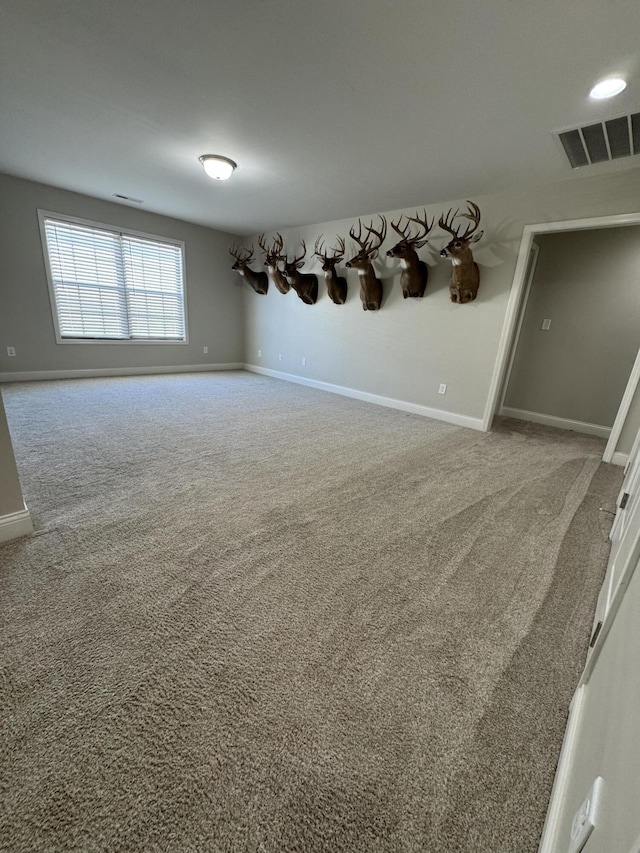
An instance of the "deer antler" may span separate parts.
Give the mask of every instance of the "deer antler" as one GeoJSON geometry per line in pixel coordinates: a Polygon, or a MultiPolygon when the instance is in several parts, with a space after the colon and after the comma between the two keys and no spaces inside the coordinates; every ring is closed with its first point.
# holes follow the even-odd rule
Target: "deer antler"
{"type": "Polygon", "coordinates": [[[265,256],[268,257],[270,253],[270,248],[266,245],[265,235],[264,233],[258,236],[258,243],[260,248],[265,256]]]}
{"type": "Polygon", "coordinates": [[[416,217],[406,217],[411,221],[422,227],[423,233],[418,235],[415,239],[416,241],[424,239],[432,229],[435,221],[435,216],[430,225],[428,221],[428,216],[425,208],[423,211],[423,217],[419,216],[416,210],[416,217]]]}
{"type": "Polygon", "coordinates": [[[346,249],[345,246],[345,242],[343,238],[337,235],[339,249],[332,247],[333,257],[337,262],[341,261],[344,257],[346,249]]]}
{"type": "Polygon", "coordinates": [[[355,230],[355,225],[349,231],[349,235],[360,247],[364,251],[366,251],[367,247],[366,241],[362,239],[362,224],[360,219],[358,219],[358,234],[356,237],[355,230]]]}
{"type": "Polygon", "coordinates": [[[387,221],[382,215],[378,215],[381,221],[381,227],[379,231],[373,228],[373,222],[371,222],[369,226],[366,226],[366,229],[369,234],[375,234],[379,239],[377,246],[370,246],[367,240],[367,252],[369,255],[378,250],[386,238],[387,226],[387,221]]]}
{"type": "Polygon", "coordinates": [[[317,257],[323,260],[326,260],[326,256],[324,252],[324,242],[322,239],[323,235],[321,234],[316,240],[315,244],[314,253],[317,257]]]}
{"type": "Polygon", "coordinates": [[[453,229],[453,221],[458,215],[459,209],[456,209],[454,213],[450,208],[446,216],[446,217],[441,216],[438,223],[440,228],[450,233],[453,237],[458,238],[459,228],[453,229]]]}
{"type": "Polygon", "coordinates": [[[458,216],[471,220],[472,225],[468,226],[465,231],[459,239],[466,240],[472,236],[478,228],[480,221],[480,217],[481,215],[479,207],[474,203],[470,201],[467,201],[468,208],[467,212],[461,213],[458,216]]]}
{"type": "Polygon", "coordinates": [[[409,217],[407,217],[407,223],[404,229],[400,229],[400,224],[404,215],[403,213],[398,220],[397,223],[392,220],[391,222],[391,226],[396,233],[401,237],[401,239],[407,242],[410,242],[412,238],[410,232],[408,235],[406,231],[410,228],[409,217]]]}
{"type": "Polygon", "coordinates": [[[238,261],[242,262],[246,261],[248,263],[252,260],[253,256],[253,245],[250,250],[248,250],[240,245],[237,250],[234,243],[234,246],[229,249],[229,253],[238,261]],[[238,254],[241,250],[245,254],[238,254]]]}
{"type": "Polygon", "coordinates": [[[293,262],[290,262],[290,266],[295,266],[299,268],[303,266],[304,260],[306,256],[306,245],[304,240],[301,240],[302,250],[302,254],[299,256],[294,256],[293,262]]]}

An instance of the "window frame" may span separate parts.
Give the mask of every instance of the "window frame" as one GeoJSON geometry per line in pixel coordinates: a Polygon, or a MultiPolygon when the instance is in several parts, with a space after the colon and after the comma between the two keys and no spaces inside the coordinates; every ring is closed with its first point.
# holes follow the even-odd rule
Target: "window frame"
{"type": "Polygon", "coordinates": [[[51,312],[57,344],[80,344],[110,346],[115,345],[169,346],[189,344],[186,262],[186,253],[184,241],[162,235],[157,235],[74,216],[41,209],[37,210],[43,256],[45,267],[51,312]],[[180,249],[182,257],[184,329],[184,339],[140,338],[133,339],[65,337],[61,335],[56,299],[45,228],[45,219],[52,219],[106,231],[117,234],[122,234],[172,245],[180,249]]]}

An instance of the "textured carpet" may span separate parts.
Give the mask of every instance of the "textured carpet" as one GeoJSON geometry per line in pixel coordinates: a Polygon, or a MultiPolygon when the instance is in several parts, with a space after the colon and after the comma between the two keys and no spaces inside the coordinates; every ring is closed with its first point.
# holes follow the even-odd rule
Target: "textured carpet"
{"type": "Polygon", "coordinates": [[[283,853],[294,851],[349,853],[535,853],[571,699],[583,664],[595,602],[607,559],[609,519],[621,478],[620,470],[601,464],[602,440],[506,420],[487,435],[249,374],[229,373],[51,382],[4,386],[3,392],[27,502],[35,519],[36,535],[0,546],[0,590],[3,614],[0,848],[4,851],[283,853]]]}

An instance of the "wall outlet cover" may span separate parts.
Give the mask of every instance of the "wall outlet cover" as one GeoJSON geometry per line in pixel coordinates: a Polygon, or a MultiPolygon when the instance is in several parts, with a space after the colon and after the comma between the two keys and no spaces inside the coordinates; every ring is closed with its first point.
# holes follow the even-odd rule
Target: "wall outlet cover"
{"type": "Polygon", "coordinates": [[[597,822],[597,817],[603,782],[603,777],[597,777],[585,799],[576,813],[573,819],[570,835],[570,843],[566,853],[580,853],[583,849],[593,830],[597,822]]]}

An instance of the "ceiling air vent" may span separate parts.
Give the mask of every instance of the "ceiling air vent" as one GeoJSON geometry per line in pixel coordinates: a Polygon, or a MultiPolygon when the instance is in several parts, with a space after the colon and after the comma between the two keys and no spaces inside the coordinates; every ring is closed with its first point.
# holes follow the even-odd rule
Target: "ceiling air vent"
{"type": "Polygon", "coordinates": [[[630,115],[603,121],[556,133],[572,168],[613,160],[633,155],[640,154],[640,112],[630,115]]]}

